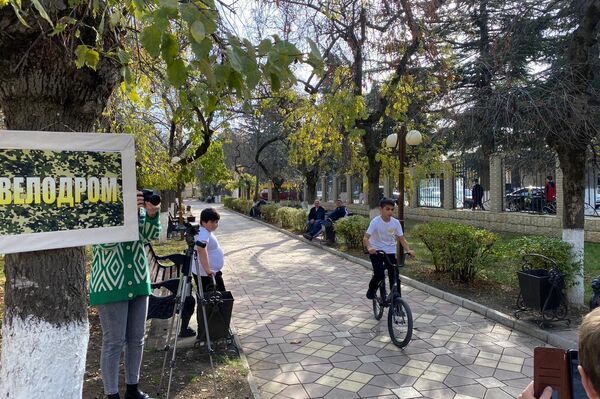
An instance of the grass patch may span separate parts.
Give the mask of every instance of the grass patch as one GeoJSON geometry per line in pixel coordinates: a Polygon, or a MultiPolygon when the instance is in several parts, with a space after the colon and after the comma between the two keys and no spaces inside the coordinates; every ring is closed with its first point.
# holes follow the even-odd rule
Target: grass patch
{"type": "MultiPolygon", "coordinates": [[[[509,301],[502,297],[502,301],[512,306],[518,292],[518,286],[517,271],[521,270],[521,261],[511,256],[514,241],[526,235],[513,233],[495,232],[499,238],[494,247],[489,263],[483,266],[473,284],[463,286],[446,281],[445,277],[433,272],[434,270],[431,253],[424,244],[413,236],[414,228],[423,222],[409,220],[405,221],[405,235],[411,247],[417,254],[417,259],[409,260],[406,267],[402,273],[409,276],[442,289],[451,289],[460,294],[467,294],[473,299],[489,304],[494,301],[494,297],[499,295],[510,296],[509,301]]],[[[584,242],[584,285],[585,291],[584,298],[586,302],[592,296],[591,282],[593,278],[600,276],[600,243],[584,242]]],[[[350,250],[342,243],[337,246],[340,250],[368,260],[368,255],[364,254],[362,250],[350,250]]]]}
{"type": "MultiPolygon", "coordinates": [[[[518,282],[516,272],[521,270],[521,262],[510,255],[513,241],[526,235],[522,234],[500,232],[496,232],[500,240],[494,245],[493,255],[488,265],[484,266],[480,272],[479,279],[496,285],[500,288],[514,287],[518,288],[518,282]]],[[[591,283],[592,279],[600,275],[600,243],[585,242],[584,247],[584,282],[585,292],[584,297],[586,301],[592,294],[591,283]]],[[[412,232],[420,222],[406,221],[406,238],[418,254],[419,264],[425,267],[433,268],[431,254],[424,244],[419,240],[414,239],[412,232]]]]}

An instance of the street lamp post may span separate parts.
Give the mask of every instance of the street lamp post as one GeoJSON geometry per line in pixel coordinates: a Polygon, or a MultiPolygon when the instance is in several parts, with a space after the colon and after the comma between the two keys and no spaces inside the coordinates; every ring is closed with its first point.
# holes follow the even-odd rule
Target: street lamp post
{"type": "Polygon", "coordinates": [[[403,231],[404,229],[404,187],[405,183],[404,174],[404,165],[406,157],[406,144],[414,146],[419,145],[422,141],[422,136],[420,132],[416,130],[407,131],[406,125],[402,125],[400,133],[400,139],[398,139],[398,134],[394,133],[387,136],[386,141],[386,146],[395,150],[398,155],[399,164],[398,187],[399,192],[398,199],[398,220],[400,221],[403,231]]]}

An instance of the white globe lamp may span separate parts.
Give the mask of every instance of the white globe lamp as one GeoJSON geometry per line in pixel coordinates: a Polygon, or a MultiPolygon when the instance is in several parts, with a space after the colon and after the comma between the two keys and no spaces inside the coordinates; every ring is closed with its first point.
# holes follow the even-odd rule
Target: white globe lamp
{"type": "Polygon", "coordinates": [[[422,135],[419,131],[415,130],[410,130],[406,135],[406,142],[408,145],[415,146],[421,144],[422,140],[422,135]]]}
{"type": "Polygon", "coordinates": [[[398,135],[395,133],[391,133],[393,134],[388,135],[386,139],[386,146],[390,148],[396,148],[398,143],[398,135]]]}

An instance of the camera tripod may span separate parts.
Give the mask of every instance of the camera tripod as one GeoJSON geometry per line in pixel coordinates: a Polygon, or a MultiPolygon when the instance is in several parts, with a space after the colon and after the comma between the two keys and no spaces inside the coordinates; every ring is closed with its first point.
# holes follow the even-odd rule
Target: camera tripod
{"type": "MultiPolygon", "coordinates": [[[[170,398],[170,391],[173,373],[175,367],[178,337],[181,328],[182,314],[186,298],[191,295],[192,285],[191,267],[192,262],[195,258],[195,246],[194,237],[197,233],[197,228],[187,222],[184,226],[178,226],[177,230],[181,231],[185,229],[185,237],[187,245],[185,256],[185,260],[180,275],[178,288],[175,300],[175,304],[168,330],[164,349],[165,353],[161,373],[161,377],[158,389],[159,396],[162,390],[169,352],[171,350],[171,355],[169,363],[169,375],[166,395],[166,399],[170,398]]],[[[207,348],[211,367],[215,396],[217,392],[213,359],[213,355],[214,351],[210,340],[204,294],[202,289],[198,289],[199,295],[198,306],[202,306],[207,348]]],[[[214,275],[212,275],[213,284],[216,286],[214,275]]]]}

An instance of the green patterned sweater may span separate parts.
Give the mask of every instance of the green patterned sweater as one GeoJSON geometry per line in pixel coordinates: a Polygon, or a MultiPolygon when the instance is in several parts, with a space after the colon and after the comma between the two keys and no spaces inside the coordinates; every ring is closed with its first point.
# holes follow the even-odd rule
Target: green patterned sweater
{"type": "Polygon", "coordinates": [[[93,258],[90,282],[90,305],[104,304],[132,299],[138,296],[145,296],[151,294],[147,256],[143,245],[149,241],[158,238],[161,228],[158,212],[153,218],[147,216],[145,210],[141,210],[139,220],[140,239],[136,241],[94,245],[92,249],[93,258]]]}

